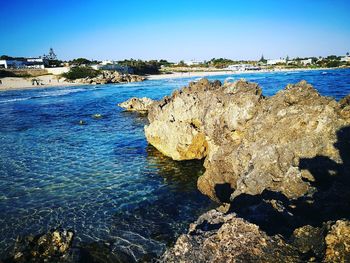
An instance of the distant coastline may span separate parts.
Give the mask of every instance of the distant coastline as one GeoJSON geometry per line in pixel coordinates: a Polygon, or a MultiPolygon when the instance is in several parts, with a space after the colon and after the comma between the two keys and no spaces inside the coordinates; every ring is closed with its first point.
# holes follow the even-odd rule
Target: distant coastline
{"type": "MultiPolygon", "coordinates": [[[[167,73],[150,75],[146,76],[147,80],[157,80],[162,79],[181,78],[202,77],[213,76],[228,75],[249,74],[275,72],[286,72],[309,71],[320,71],[324,70],[326,71],[331,70],[346,69],[344,68],[295,68],[291,69],[280,69],[266,70],[264,69],[260,70],[238,71],[223,70],[207,71],[198,71],[176,72],[167,73]]],[[[41,88],[62,87],[71,86],[90,85],[94,85],[92,84],[74,83],[66,81],[65,79],[54,75],[44,75],[42,76],[34,77],[39,81],[40,85],[33,85],[32,80],[34,78],[12,77],[0,78],[2,82],[0,85],[0,91],[34,89],[41,88]]]]}
{"type": "Polygon", "coordinates": [[[261,70],[239,71],[220,70],[214,71],[198,71],[178,72],[174,72],[166,74],[149,75],[147,78],[149,80],[156,80],[161,79],[178,78],[199,77],[213,76],[228,75],[249,74],[259,73],[280,72],[288,72],[309,71],[318,71],[329,70],[346,69],[344,68],[295,68],[291,69],[285,69],[261,70]]]}

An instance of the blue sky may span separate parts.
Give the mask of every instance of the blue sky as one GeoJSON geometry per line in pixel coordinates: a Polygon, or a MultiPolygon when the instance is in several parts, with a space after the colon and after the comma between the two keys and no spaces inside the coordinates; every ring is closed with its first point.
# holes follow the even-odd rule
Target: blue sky
{"type": "Polygon", "coordinates": [[[342,55],[350,51],[350,0],[247,0],[243,1],[225,0],[206,1],[188,0],[164,1],[148,0],[141,1],[95,0],[0,0],[0,53],[16,56],[38,56],[48,51],[52,46],[61,59],[84,57],[91,59],[122,59],[126,58],[157,59],[163,58],[173,61],[184,59],[208,60],[214,57],[224,57],[234,59],[258,59],[263,53],[266,58],[315,56],[333,54],[342,55]]]}

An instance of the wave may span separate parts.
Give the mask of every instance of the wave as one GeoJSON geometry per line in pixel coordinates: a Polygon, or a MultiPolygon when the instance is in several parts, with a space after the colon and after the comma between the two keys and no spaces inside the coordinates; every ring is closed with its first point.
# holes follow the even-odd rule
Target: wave
{"type": "Polygon", "coordinates": [[[0,100],[0,103],[7,103],[23,101],[33,99],[38,99],[47,97],[51,97],[64,96],[73,93],[82,92],[80,91],[84,91],[87,89],[64,89],[62,90],[57,90],[41,91],[36,94],[36,95],[28,97],[19,98],[15,98],[3,100],[0,100]]]}
{"type": "Polygon", "coordinates": [[[62,96],[83,91],[87,90],[85,89],[78,89],[74,88],[76,89],[69,89],[57,90],[53,90],[41,92],[37,96],[31,97],[33,98],[50,97],[62,96]]]}
{"type": "Polygon", "coordinates": [[[8,103],[13,102],[22,101],[30,99],[30,97],[26,97],[28,98],[19,98],[4,100],[0,100],[0,103],[8,103]]]}

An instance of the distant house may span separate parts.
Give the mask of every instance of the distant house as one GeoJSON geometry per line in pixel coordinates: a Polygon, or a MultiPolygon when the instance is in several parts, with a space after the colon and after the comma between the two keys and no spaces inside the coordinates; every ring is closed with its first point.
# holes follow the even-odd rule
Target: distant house
{"type": "Polygon", "coordinates": [[[300,63],[304,65],[304,66],[313,64],[312,60],[313,59],[310,58],[306,59],[300,60],[300,63]]]}
{"type": "Polygon", "coordinates": [[[344,62],[350,62],[350,56],[345,56],[341,57],[341,60],[339,61],[344,62]]]}
{"type": "Polygon", "coordinates": [[[266,64],[269,65],[273,65],[286,63],[287,62],[286,59],[269,59],[266,64]]]}
{"type": "Polygon", "coordinates": [[[201,62],[199,61],[192,60],[188,61],[183,62],[188,66],[193,66],[201,64],[201,62]]]}
{"type": "Polygon", "coordinates": [[[232,64],[234,65],[230,65],[225,69],[235,71],[243,71],[254,70],[258,70],[262,69],[260,67],[249,64],[232,64]]]}
{"type": "Polygon", "coordinates": [[[22,59],[16,59],[0,60],[0,68],[11,69],[44,69],[47,64],[47,60],[42,58],[24,58],[22,59]]]}
{"type": "Polygon", "coordinates": [[[120,73],[127,74],[131,74],[133,73],[133,69],[132,68],[127,66],[123,66],[119,64],[116,61],[106,60],[104,61],[103,61],[99,64],[91,65],[92,68],[96,70],[105,70],[116,71],[120,73]]]}
{"type": "Polygon", "coordinates": [[[0,60],[0,68],[10,69],[11,68],[21,68],[25,67],[24,61],[20,60],[0,60]]]}

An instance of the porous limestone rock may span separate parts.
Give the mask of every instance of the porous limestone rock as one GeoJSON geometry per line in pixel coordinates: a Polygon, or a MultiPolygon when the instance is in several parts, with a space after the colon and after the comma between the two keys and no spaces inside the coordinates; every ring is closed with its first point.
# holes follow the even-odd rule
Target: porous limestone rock
{"type": "Polygon", "coordinates": [[[139,98],[133,97],[128,100],[118,104],[118,106],[127,110],[128,111],[135,111],[143,113],[146,113],[151,105],[154,103],[154,100],[145,97],[141,98],[139,98]]]}
{"type": "Polygon", "coordinates": [[[292,246],[288,244],[279,236],[269,236],[264,232],[260,230],[258,226],[236,217],[234,214],[225,214],[216,210],[212,210],[202,215],[195,223],[191,224],[188,234],[184,234],[179,237],[175,245],[164,253],[160,261],[163,262],[181,262],[185,263],[206,262],[224,263],[237,262],[301,262],[298,251],[292,246]]]}
{"type": "Polygon", "coordinates": [[[339,220],[331,227],[331,231],[327,235],[325,239],[327,248],[326,247],[326,251],[325,262],[350,262],[350,221],[339,220]]]}
{"type": "Polygon", "coordinates": [[[199,190],[216,201],[225,202],[243,193],[253,195],[259,194],[265,190],[280,192],[289,198],[296,198],[316,192],[314,182],[319,180],[318,171],[330,170],[329,176],[338,175],[341,169],[333,169],[325,166],[340,167],[343,162],[339,147],[334,146],[342,133],[348,133],[346,128],[350,123],[348,104],[347,100],[339,103],[330,98],[322,96],[310,85],[303,81],[294,85],[289,85],[272,97],[264,97],[260,88],[257,84],[241,80],[223,85],[217,81],[213,82],[203,79],[178,91],[151,106],[148,115],[150,124],[144,127],[147,141],[164,154],[176,160],[200,159],[205,158],[206,173],[198,179],[199,190]]]}

